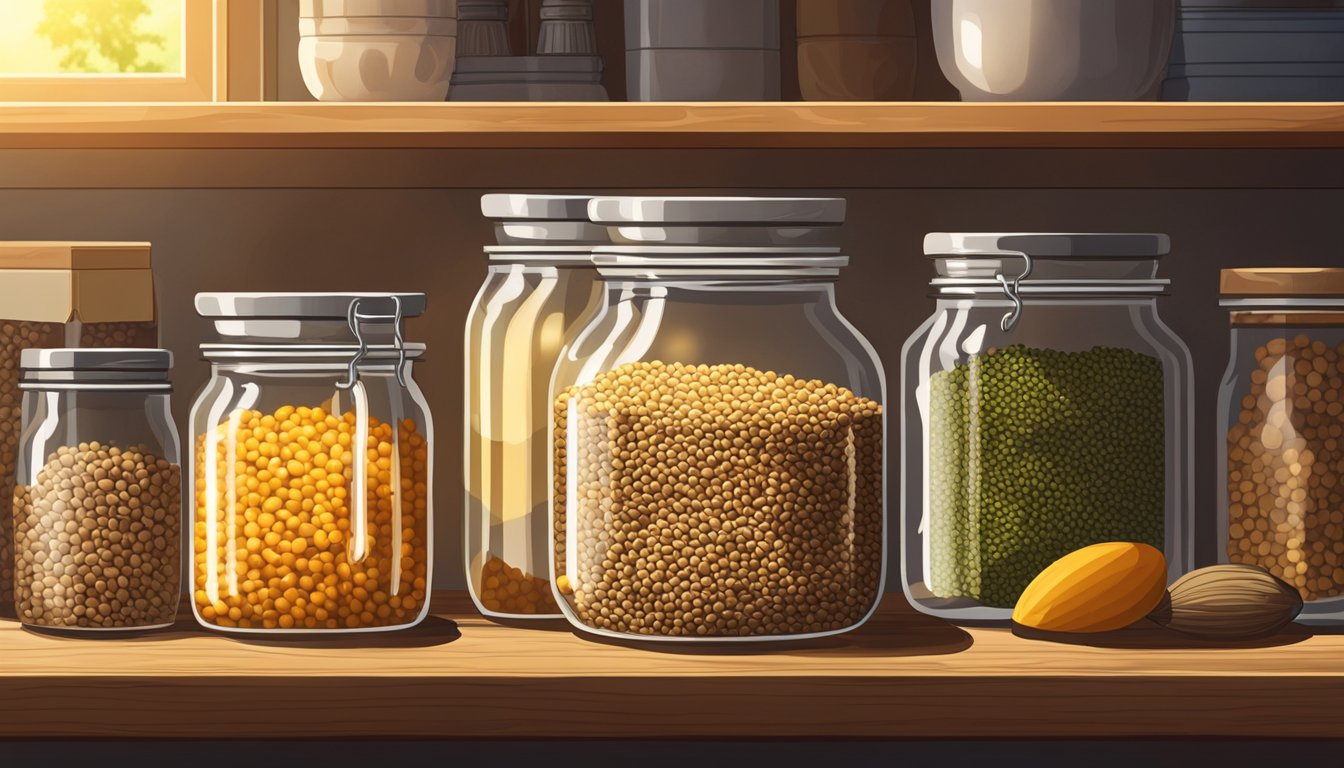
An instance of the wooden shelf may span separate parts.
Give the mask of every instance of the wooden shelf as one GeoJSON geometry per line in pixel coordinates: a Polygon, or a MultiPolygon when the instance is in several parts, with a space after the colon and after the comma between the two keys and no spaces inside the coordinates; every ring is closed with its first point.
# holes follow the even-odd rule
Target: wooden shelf
{"type": "Polygon", "coordinates": [[[912,612],[898,595],[888,597],[877,617],[855,633],[810,646],[682,648],[658,651],[581,640],[561,625],[538,630],[498,626],[477,617],[461,594],[439,596],[436,615],[411,632],[298,641],[247,641],[199,632],[186,618],[179,629],[134,638],[76,639],[26,631],[11,621],[0,624],[0,736],[15,738],[107,737],[252,739],[273,737],[674,738],[1279,737],[1339,737],[1344,729],[1344,636],[1314,635],[1299,626],[1263,643],[1204,646],[1155,629],[1135,629],[1092,640],[1098,647],[1027,640],[998,629],[960,629],[912,612]]]}
{"type": "Polygon", "coordinates": [[[55,104],[13,103],[0,105],[0,149],[149,148],[620,148],[1077,147],[1285,147],[1344,147],[1344,104],[1053,103],[1043,104],[881,103],[790,103],[541,104],[491,103],[390,104],[237,103],[139,104],[55,104]]]}

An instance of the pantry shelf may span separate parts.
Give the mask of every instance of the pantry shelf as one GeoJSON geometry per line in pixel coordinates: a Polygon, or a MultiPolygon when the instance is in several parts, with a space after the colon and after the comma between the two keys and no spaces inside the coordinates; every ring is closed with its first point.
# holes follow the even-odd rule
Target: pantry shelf
{"type": "Polygon", "coordinates": [[[72,639],[26,631],[13,622],[0,623],[0,738],[281,738],[435,737],[448,738],[844,738],[1327,737],[1344,735],[1344,636],[1316,634],[1297,626],[1265,642],[1222,645],[1187,641],[1153,628],[1134,629],[1075,645],[1026,640],[999,629],[964,629],[913,613],[899,596],[889,596],[872,622],[851,635],[808,646],[705,648],[653,651],[581,640],[561,625],[535,630],[494,625],[475,615],[462,593],[437,595],[435,616],[411,632],[305,641],[243,640],[198,632],[185,614],[178,628],[152,635],[94,640],[72,639]]]}
{"type": "Polygon", "coordinates": [[[368,104],[306,103],[60,104],[14,103],[0,105],[0,149],[437,148],[852,148],[856,147],[1065,148],[1283,148],[1344,146],[1344,103],[1017,103],[1013,104],[919,103],[787,103],[611,103],[607,104],[509,103],[368,104]]]}

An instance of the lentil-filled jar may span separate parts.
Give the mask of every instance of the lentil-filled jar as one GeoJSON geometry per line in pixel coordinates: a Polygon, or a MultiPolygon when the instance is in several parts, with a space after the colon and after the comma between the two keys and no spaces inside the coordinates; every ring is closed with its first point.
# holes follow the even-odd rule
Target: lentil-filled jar
{"type": "Polygon", "coordinates": [[[1250,268],[1223,270],[1221,278],[1222,305],[1230,311],[1231,357],[1219,392],[1219,413],[1225,427],[1218,442],[1220,515],[1219,540],[1224,561],[1262,566],[1297,589],[1305,602],[1298,622],[1314,625],[1344,625],[1344,268],[1250,268]]]}
{"type": "Polygon", "coordinates": [[[189,479],[193,494],[192,603],[195,616],[205,626],[232,632],[288,633],[392,630],[416,625],[427,615],[431,574],[433,429],[428,407],[412,376],[413,363],[423,355],[424,345],[404,342],[404,319],[424,313],[425,294],[203,293],[196,297],[197,313],[213,321],[219,341],[200,345],[212,375],[193,405],[190,416],[194,457],[189,479]]]}
{"type": "Polygon", "coordinates": [[[468,315],[465,351],[465,562],[469,595],[484,616],[509,619],[560,618],[551,588],[548,509],[551,413],[548,385],[560,350],[597,305],[590,249],[607,241],[605,228],[588,222],[586,196],[494,194],[482,197],[482,213],[495,221],[499,245],[486,247],[489,273],[468,315]]]}
{"type": "Polygon", "coordinates": [[[1146,542],[1165,553],[1170,578],[1181,576],[1191,565],[1192,365],[1187,347],[1158,317],[1157,302],[1170,283],[1157,277],[1159,259],[1170,251],[1167,236],[1151,234],[928,234],[923,247],[936,267],[934,313],[905,343],[902,362],[903,588],[918,610],[954,621],[1007,622],[1022,591],[1040,571],[1060,557],[1090,544],[1111,541],[1146,542]]]}
{"type": "Polygon", "coordinates": [[[22,354],[23,425],[13,502],[16,611],[24,625],[61,630],[144,630],[173,624],[179,604],[182,502],[178,436],[170,414],[170,352],[159,349],[26,349],[22,354]]]}
{"type": "Polygon", "coordinates": [[[595,198],[588,213],[624,245],[595,248],[594,257],[604,293],[601,310],[560,357],[552,387],[556,407],[553,515],[555,590],[566,618],[585,633],[652,641],[736,641],[802,639],[846,632],[862,624],[873,613],[882,590],[884,559],[884,381],[874,349],[837,310],[834,285],[847,261],[836,246],[846,202],[836,199],[669,198],[595,198]]]}

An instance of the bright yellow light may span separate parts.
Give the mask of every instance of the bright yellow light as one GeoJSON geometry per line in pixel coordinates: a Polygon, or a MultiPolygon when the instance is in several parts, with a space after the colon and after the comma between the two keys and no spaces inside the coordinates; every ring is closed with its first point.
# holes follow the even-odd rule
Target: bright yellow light
{"type": "Polygon", "coordinates": [[[106,44],[118,41],[79,37],[77,44],[89,53],[82,62],[63,66],[62,61],[70,49],[56,46],[50,37],[39,33],[38,28],[50,13],[78,21],[87,13],[115,13],[118,9],[131,11],[118,17],[125,20],[134,34],[157,37],[162,43],[143,41],[134,48],[134,66],[157,68],[156,75],[182,73],[183,16],[186,2],[208,2],[208,0],[139,0],[138,4],[124,0],[0,0],[0,76],[41,76],[83,74],[122,74],[134,76],[136,72],[121,72],[119,66],[104,54],[100,42],[106,44]]]}

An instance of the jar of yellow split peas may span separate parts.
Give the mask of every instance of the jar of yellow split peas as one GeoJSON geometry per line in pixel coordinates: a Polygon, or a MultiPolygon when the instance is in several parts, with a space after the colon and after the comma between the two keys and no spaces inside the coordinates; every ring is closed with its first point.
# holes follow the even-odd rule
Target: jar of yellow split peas
{"type": "Polygon", "coordinates": [[[425,294],[202,293],[196,296],[197,313],[214,322],[216,340],[200,345],[212,375],[195,402],[190,415],[193,454],[187,483],[192,492],[192,607],[197,620],[206,627],[240,633],[386,631],[414,626],[427,615],[431,574],[433,429],[428,407],[412,376],[412,365],[424,354],[424,345],[404,342],[404,320],[424,313],[425,294]]]}

